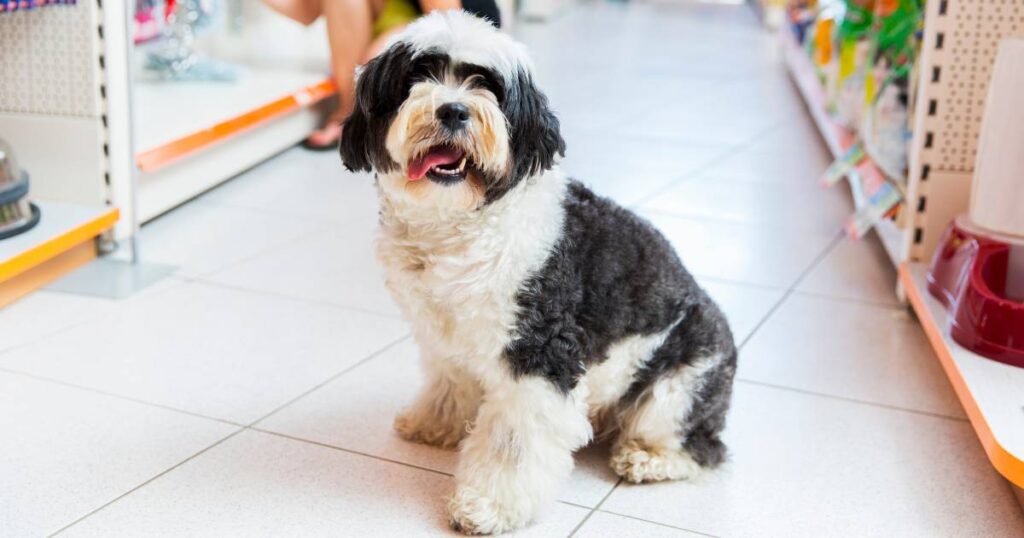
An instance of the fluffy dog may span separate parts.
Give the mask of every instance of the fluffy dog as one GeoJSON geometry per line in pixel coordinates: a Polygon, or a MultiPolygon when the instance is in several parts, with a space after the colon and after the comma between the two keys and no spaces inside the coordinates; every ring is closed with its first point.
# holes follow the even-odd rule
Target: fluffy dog
{"type": "Polygon", "coordinates": [[[480,19],[458,11],[435,12],[412,24],[358,74],[355,109],[345,123],[340,155],[349,170],[375,172],[381,209],[377,254],[386,271],[387,286],[412,325],[429,380],[413,404],[395,420],[395,429],[406,439],[460,450],[455,492],[448,506],[453,527],[468,533],[498,533],[526,525],[572,471],[574,451],[596,435],[613,439],[611,465],[615,472],[632,483],[685,478],[722,462],[726,449],[720,440],[738,356],[725,318],[683,266],[666,240],[649,223],[564,176],[556,164],[565,149],[558,121],[534,81],[525,48],[480,19]]]}

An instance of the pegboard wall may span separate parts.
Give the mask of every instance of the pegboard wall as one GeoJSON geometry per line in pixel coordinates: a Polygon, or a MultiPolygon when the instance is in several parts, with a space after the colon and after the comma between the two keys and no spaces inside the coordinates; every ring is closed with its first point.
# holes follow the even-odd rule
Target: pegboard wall
{"type": "Polygon", "coordinates": [[[38,9],[4,13],[0,19],[0,137],[12,145],[20,165],[31,175],[30,196],[35,199],[93,205],[109,203],[109,140],[102,0],[79,0],[76,4],[51,5],[38,9]]]}
{"type": "Polygon", "coordinates": [[[49,6],[43,9],[5,13],[0,19],[0,112],[96,118],[100,117],[100,101],[97,94],[100,90],[100,78],[97,8],[92,1],[84,0],[75,4],[49,6]]]}
{"type": "Polygon", "coordinates": [[[929,261],[936,244],[949,221],[957,215],[967,211],[978,140],[991,72],[999,42],[1003,37],[1024,35],[1024,0],[927,0],[925,31],[918,68],[919,78],[908,188],[909,231],[904,246],[904,258],[914,261],[929,261]]]}

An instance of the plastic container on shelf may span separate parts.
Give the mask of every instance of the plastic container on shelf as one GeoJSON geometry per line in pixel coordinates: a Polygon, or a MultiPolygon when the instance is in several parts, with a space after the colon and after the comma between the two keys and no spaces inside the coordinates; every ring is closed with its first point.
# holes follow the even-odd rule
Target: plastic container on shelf
{"type": "Polygon", "coordinates": [[[1024,91],[1024,39],[1010,38],[1001,43],[993,71],[983,118],[973,181],[969,214],[957,218],[946,231],[933,258],[928,277],[929,291],[949,307],[952,317],[951,335],[961,345],[983,356],[1024,368],[1024,213],[1019,205],[1024,198],[1024,155],[1018,149],[1024,145],[1024,108],[1019,106],[1019,97],[1024,91]]]}
{"type": "Polygon", "coordinates": [[[28,231],[37,224],[40,218],[39,209],[28,201],[29,181],[28,174],[18,167],[9,145],[0,139],[0,240],[28,231]]]}

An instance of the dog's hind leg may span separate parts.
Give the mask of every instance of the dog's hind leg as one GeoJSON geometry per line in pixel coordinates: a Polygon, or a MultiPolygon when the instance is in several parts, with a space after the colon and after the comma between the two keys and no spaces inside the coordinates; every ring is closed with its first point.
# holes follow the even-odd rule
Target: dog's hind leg
{"type": "Polygon", "coordinates": [[[728,409],[737,356],[730,339],[721,341],[721,346],[709,345],[688,348],[698,352],[672,369],[663,369],[635,395],[628,395],[619,411],[620,431],[612,448],[611,466],[618,475],[634,483],[693,478],[703,468],[715,467],[724,460],[726,451],[719,437],[725,423],[725,416],[728,409]]]}
{"type": "Polygon", "coordinates": [[[453,366],[442,361],[428,360],[423,362],[428,374],[426,383],[413,403],[402,411],[395,419],[394,428],[404,438],[411,441],[447,448],[454,448],[466,435],[477,412],[482,392],[476,380],[453,366]]]}

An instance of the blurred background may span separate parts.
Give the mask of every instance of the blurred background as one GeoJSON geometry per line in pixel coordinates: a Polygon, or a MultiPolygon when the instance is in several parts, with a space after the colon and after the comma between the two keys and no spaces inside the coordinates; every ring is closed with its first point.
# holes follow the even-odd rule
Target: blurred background
{"type": "MultiPolygon", "coordinates": [[[[557,502],[523,536],[1023,536],[1024,528],[1024,236],[1024,0],[643,0],[499,0],[501,30],[528,44],[538,80],[563,124],[565,172],[652,221],[674,244],[688,268],[728,315],[742,352],[727,438],[732,458],[724,468],[692,482],[638,486],[623,484],[608,467],[607,446],[587,447],[557,502]]],[[[441,500],[450,490],[455,453],[404,442],[391,432],[392,418],[420,385],[416,349],[386,290],[371,251],[378,207],[371,175],[345,172],[335,149],[337,117],[350,99],[351,78],[337,68],[373,55],[348,16],[329,15],[333,0],[307,0],[308,16],[283,16],[280,1],[206,0],[0,0],[0,536],[181,536],[283,535],[418,536],[449,534],[441,500]]],[[[385,3],[360,4],[377,24],[385,3]]],[[[419,2],[410,18],[434,7],[419,2]]]]}

